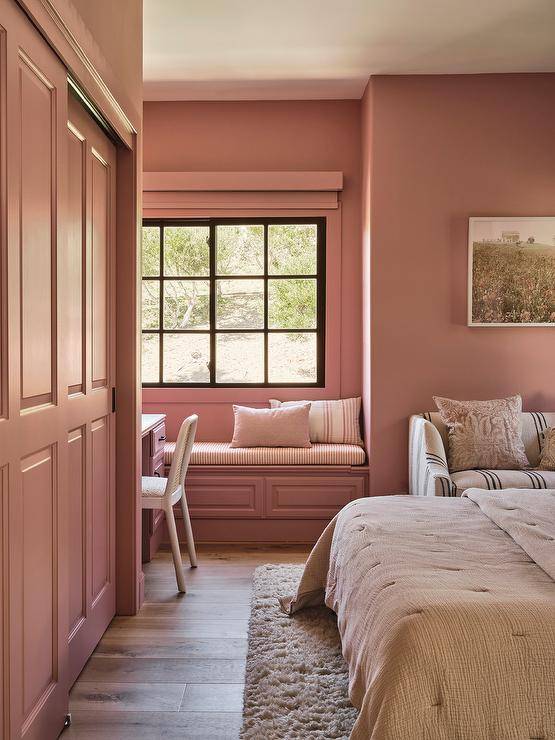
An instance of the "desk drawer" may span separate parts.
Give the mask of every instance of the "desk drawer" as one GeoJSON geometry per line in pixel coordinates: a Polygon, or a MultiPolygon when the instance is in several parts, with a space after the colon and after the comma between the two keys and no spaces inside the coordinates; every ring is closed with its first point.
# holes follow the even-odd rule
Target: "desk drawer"
{"type": "Polygon", "coordinates": [[[158,454],[163,453],[164,446],[166,439],[166,430],[165,423],[160,423],[151,433],[151,456],[155,458],[158,454]]]}
{"type": "Polygon", "coordinates": [[[165,467],[164,462],[163,455],[159,455],[158,457],[152,459],[152,471],[151,475],[158,477],[165,477],[165,467]]]}

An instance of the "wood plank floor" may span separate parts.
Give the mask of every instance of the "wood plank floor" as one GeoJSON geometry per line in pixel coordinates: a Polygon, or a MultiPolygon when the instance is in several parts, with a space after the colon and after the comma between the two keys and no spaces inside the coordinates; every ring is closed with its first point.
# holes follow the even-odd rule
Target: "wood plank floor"
{"type": "Polygon", "coordinates": [[[237,738],[240,730],[252,578],[254,568],[263,563],[303,563],[310,548],[290,547],[201,547],[199,551],[199,568],[185,569],[188,594],[178,595],[170,553],[161,551],[145,568],[145,604],[138,616],[115,618],[73,688],[70,699],[72,726],[63,733],[63,739],[98,740],[232,740],[237,738]]]}

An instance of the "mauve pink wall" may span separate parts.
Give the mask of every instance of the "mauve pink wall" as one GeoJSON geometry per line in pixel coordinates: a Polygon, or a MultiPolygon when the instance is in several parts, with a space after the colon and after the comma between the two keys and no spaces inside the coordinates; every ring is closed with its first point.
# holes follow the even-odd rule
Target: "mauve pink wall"
{"type": "MultiPolygon", "coordinates": [[[[361,202],[360,101],[261,101],[251,102],[145,102],[143,109],[144,171],[231,171],[338,170],[343,172],[345,184],[342,196],[342,239],[341,362],[339,395],[346,397],[361,394],[361,257],[360,212],[361,202]]],[[[175,438],[180,420],[194,411],[200,414],[198,439],[230,440],[233,427],[231,401],[255,405],[247,389],[227,392],[225,402],[220,400],[221,392],[215,393],[213,402],[191,400],[191,392],[178,389],[164,391],[165,402],[153,401],[161,392],[146,389],[143,393],[145,411],[159,411],[168,413],[168,434],[175,438]]],[[[298,392],[269,390],[265,397],[299,398],[298,392]]],[[[301,394],[310,398],[310,390],[301,394]]]]}
{"type": "Polygon", "coordinates": [[[143,21],[143,0],[56,0],[52,0],[52,4],[94,64],[115,97],[138,131],[140,132],[142,97],[143,21]]]}
{"type": "Polygon", "coordinates": [[[371,176],[372,118],[372,79],[369,81],[361,102],[361,160],[362,164],[361,185],[361,200],[362,274],[362,397],[364,440],[371,440],[370,416],[371,398],[371,260],[370,229],[371,225],[370,214],[371,202],[370,198],[371,176]]]}
{"type": "Polygon", "coordinates": [[[551,328],[467,328],[466,322],[468,216],[555,216],[555,75],[483,75],[457,76],[375,77],[366,95],[372,95],[370,116],[364,120],[372,146],[366,148],[365,176],[370,178],[371,256],[371,425],[370,462],[372,494],[407,490],[407,419],[409,414],[432,408],[433,393],[463,399],[492,398],[521,392],[526,409],[555,410],[555,330],[551,328]]]}

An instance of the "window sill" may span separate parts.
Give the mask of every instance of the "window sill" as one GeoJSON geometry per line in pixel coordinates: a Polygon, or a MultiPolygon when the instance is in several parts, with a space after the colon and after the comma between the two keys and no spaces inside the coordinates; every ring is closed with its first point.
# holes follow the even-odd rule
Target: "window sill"
{"type": "Polygon", "coordinates": [[[157,388],[147,387],[142,389],[143,401],[147,403],[177,404],[190,403],[259,403],[266,404],[270,398],[276,398],[280,400],[314,400],[336,398],[340,396],[339,383],[334,383],[321,387],[258,387],[254,388],[244,387],[212,387],[208,388],[190,387],[171,387],[157,388]]]}

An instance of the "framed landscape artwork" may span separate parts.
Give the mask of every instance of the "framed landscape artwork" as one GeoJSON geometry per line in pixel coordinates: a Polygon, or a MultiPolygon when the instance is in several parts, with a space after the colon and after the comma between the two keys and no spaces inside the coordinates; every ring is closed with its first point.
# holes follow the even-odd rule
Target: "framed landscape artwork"
{"type": "Polygon", "coordinates": [[[469,219],[468,326],[555,326],[555,217],[477,217],[469,219]]]}

